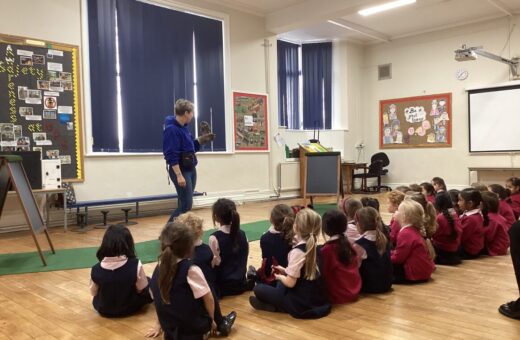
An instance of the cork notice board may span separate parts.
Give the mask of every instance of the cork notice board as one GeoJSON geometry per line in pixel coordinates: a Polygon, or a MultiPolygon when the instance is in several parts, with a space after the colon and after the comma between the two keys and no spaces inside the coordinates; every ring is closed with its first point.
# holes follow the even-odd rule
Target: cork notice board
{"type": "Polygon", "coordinates": [[[79,65],[78,60],[79,50],[77,46],[0,34],[0,151],[8,152],[15,151],[40,151],[42,159],[60,159],[62,167],[62,179],[76,183],[83,181],[83,167],[81,126],[79,65]]]}
{"type": "Polygon", "coordinates": [[[451,93],[430,95],[386,100],[380,100],[380,149],[403,148],[446,147],[451,147],[451,93]]]}

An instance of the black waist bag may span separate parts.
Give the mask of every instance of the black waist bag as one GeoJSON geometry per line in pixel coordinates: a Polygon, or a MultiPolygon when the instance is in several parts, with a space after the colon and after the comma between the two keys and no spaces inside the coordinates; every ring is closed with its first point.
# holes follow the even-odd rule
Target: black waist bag
{"type": "Polygon", "coordinates": [[[195,161],[195,154],[190,152],[182,152],[181,154],[180,165],[185,169],[190,170],[194,167],[195,161]]]}

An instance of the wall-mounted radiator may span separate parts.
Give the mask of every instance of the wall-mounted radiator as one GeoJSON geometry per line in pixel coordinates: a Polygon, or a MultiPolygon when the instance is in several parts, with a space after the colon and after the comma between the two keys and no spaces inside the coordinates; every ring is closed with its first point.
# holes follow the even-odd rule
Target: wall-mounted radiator
{"type": "Polygon", "coordinates": [[[280,191],[285,191],[300,190],[300,162],[283,162],[279,164],[278,170],[279,172],[279,183],[278,183],[280,191]]]}

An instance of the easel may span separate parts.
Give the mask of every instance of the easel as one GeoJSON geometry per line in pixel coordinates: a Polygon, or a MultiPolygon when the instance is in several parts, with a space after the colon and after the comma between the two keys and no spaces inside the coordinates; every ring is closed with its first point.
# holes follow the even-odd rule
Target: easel
{"type": "Polygon", "coordinates": [[[39,210],[24,169],[21,162],[22,158],[18,156],[0,156],[0,218],[2,213],[7,194],[9,189],[12,184],[17,194],[32,235],[38,251],[44,266],[48,265],[47,264],[35,234],[44,232],[53,254],[56,254],[46,226],[39,210]]]}

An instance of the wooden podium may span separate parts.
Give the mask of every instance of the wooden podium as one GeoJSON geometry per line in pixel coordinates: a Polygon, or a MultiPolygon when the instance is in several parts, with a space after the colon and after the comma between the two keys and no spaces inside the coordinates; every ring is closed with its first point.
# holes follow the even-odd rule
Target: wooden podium
{"type": "Polygon", "coordinates": [[[304,147],[300,145],[300,182],[301,194],[303,198],[303,205],[307,206],[307,198],[309,196],[312,204],[314,196],[335,196],[338,202],[340,198],[340,152],[314,152],[310,151],[304,147]]]}
{"type": "Polygon", "coordinates": [[[39,210],[22,164],[22,158],[18,156],[0,156],[0,218],[2,213],[3,208],[9,188],[12,184],[17,194],[25,215],[28,224],[41,259],[45,267],[47,265],[46,261],[37,239],[36,234],[43,232],[46,236],[48,242],[52,252],[55,253],[55,251],[46,226],[39,210]]]}

